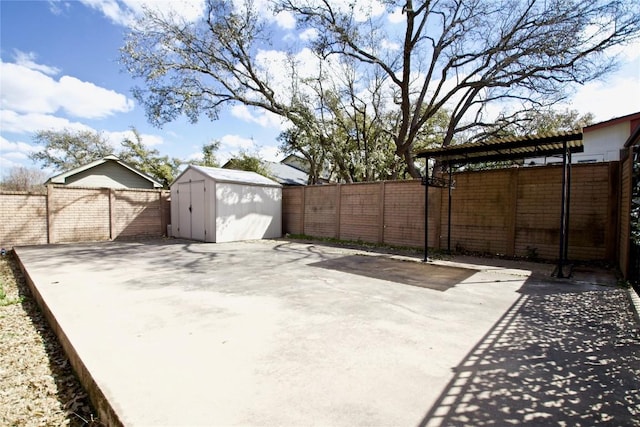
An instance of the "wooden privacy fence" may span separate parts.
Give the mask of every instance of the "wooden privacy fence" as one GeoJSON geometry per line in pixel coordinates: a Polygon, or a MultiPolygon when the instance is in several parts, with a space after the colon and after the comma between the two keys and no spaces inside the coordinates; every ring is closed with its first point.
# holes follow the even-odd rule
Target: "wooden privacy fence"
{"type": "MultiPolygon", "coordinates": [[[[560,166],[547,166],[458,173],[453,175],[456,185],[451,197],[451,249],[516,256],[552,259],[558,258],[562,173],[560,166]]],[[[424,188],[418,180],[297,187],[283,189],[283,232],[288,233],[414,247],[424,247],[424,188]]],[[[569,231],[569,259],[615,261],[617,253],[619,168],[618,162],[572,165],[569,231]]],[[[449,239],[448,189],[429,188],[429,246],[446,250],[449,239]]]]}
{"type": "Polygon", "coordinates": [[[159,190],[92,188],[53,186],[48,186],[45,195],[13,192],[0,193],[0,245],[5,248],[21,245],[111,240],[119,238],[150,237],[159,237],[165,235],[170,218],[169,191],[159,190]]]}

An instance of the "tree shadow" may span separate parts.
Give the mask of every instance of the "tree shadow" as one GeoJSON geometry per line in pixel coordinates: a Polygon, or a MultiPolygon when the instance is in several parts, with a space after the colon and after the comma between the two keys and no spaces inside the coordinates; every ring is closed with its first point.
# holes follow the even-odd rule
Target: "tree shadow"
{"type": "Polygon", "coordinates": [[[598,286],[544,281],[531,278],[521,289],[521,296],[454,370],[455,375],[419,425],[424,426],[583,425],[640,425],[640,327],[636,321],[627,290],[598,286]]]}
{"type": "Polygon", "coordinates": [[[445,266],[392,259],[382,256],[349,255],[310,264],[310,266],[334,270],[397,283],[426,288],[443,292],[471,277],[478,271],[459,267],[445,266]]]}

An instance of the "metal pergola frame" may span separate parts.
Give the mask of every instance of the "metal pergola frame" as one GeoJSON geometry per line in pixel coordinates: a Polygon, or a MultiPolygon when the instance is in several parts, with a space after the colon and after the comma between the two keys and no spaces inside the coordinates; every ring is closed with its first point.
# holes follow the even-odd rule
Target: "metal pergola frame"
{"type": "Polygon", "coordinates": [[[559,251],[558,263],[554,275],[559,278],[570,277],[570,272],[565,275],[563,269],[567,262],[568,254],[569,210],[571,178],[571,160],[572,154],[584,151],[582,132],[577,131],[522,137],[516,137],[455,145],[440,148],[424,150],[417,153],[417,157],[426,159],[425,171],[423,181],[425,188],[425,229],[424,262],[428,262],[428,190],[430,186],[449,187],[449,212],[448,247],[450,251],[451,225],[451,207],[452,167],[493,161],[511,161],[539,157],[562,156],[562,186],[559,251]],[[428,178],[429,158],[443,163],[447,166],[449,173],[449,181],[438,178],[428,178]]]}

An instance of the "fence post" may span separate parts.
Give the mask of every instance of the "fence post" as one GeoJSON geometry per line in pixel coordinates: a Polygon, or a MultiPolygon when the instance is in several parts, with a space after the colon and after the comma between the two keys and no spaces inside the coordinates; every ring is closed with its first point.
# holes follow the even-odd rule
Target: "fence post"
{"type": "Polygon", "coordinates": [[[509,177],[508,192],[507,197],[509,197],[509,210],[506,212],[507,216],[506,223],[507,231],[506,236],[507,240],[505,245],[506,251],[506,255],[511,257],[515,256],[516,225],[517,223],[517,208],[518,186],[518,182],[520,170],[519,168],[513,168],[510,170],[509,177]]]}
{"type": "Polygon", "coordinates": [[[115,233],[116,229],[115,210],[116,199],[115,192],[114,188],[108,188],[109,194],[108,193],[109,198],[109,239],[114,240],[115,233]]]}
{"type": "Polygon", "coordinates": [[[607,180],[608,178],[608,201],[607,222],[605,225],[605,240],[606,244],[605,253],[605,257],[608,261],[613,262],[617,259],[619,246],[618,242],[620,237],[619,227],[620,207],[620,186],[621,178],[619,162],[609,162],[607,180]]]}
{"type": "Polygon", "coordinates": [[[384,225],[385,203],[385,181],[381,181],[380,184],[379,209],[378,207],[379,223],[378,243],[384,243],[384,225]]]}
{"type": "Polygon", "coordinates": [[[341,184],[339,183],[337,184],[336,185],[336,200],[335,207],[336,211],[335,215],[336,221],[336,228],[335,232],[336,234],[335,238],[340,239],[341,221],[341,184]]]}
{"type": "Polygon", "coordinates": [[[54,206],[53,196],[54,188],[52,184],[48,184],[47,187],[46,211],[47,231],[47,243],[50,244],[55,243],[54,232],[55,232],[54,221],[54,206]]]}
{"type": "Polygon", "coordinates": [[[164,190],[156,190],[158,195],[157,202],[159,211],[160,221],[160,236],[165,236],[167,233],[167,219],[165,214],[164,205],[165,195],[164,190]]]}
{"type": "Polygon", "coordinates": [[[306,190],[307,186],[305,185],[306,186],[302,186],[301,203],[300,224],[300,228],[302,235],[306,235],[305,229],[305,225],[306,203],[306,190]]]}

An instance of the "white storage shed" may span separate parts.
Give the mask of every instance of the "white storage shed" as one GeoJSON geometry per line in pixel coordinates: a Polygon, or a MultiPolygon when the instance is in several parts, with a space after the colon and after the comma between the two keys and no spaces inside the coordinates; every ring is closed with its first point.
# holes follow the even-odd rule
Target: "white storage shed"
{"type": "Polygon", "coordinates": [[[222,242],[281,237],[282,231],[281,219],[282,209],[282,186],[276,182],[253,172],[189,165],[175,180],[171,185],[171,232],[174,237],[210,242],[222,242]]]}

